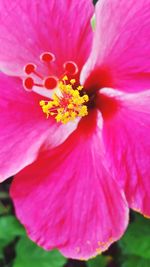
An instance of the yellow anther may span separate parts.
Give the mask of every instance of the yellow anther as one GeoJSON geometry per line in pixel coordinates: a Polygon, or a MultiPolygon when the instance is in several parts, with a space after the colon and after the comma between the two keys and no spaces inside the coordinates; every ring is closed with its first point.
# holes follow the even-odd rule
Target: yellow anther
{"type": "Polygon", "coordinates": [[[76,116],[76,112],[72,111],[71,114],[70,112],[71,118],[75,118],[76,116]]]}
{"type": "Polygon", "coordinates": [[[74,107],[74,105],[72,103],[68,105],[69,110],[70,109],[73,109],[74,107]]]}
{"type": "Polygon", "coordinates": [[[82,97],[86,103],[87,101],[88,103],[89,99],[88,95],[85,95],[82,97]]]}
{"type": "Polygon", "coordinates": [[[78,90],[72,90],[72,94],[74,97],[78,97],[79,95],[79,94],[78,90]]]}
{"type": "Polygon", "coordinates": [[[77,90],[81,91],[83,88],[83,86],[79,86],[78,85],[77,90]]]}
{"type": "Polygon", "coordinates": [[[44,106],[45,105],[45,101],[43,100],[42,100],[39,102],[40,106],[44,106]]]}
{"type": "Polygon", "coordinates": [[[86,104],[89,100],[89,99],[88,95],[84,94],[83,96],[80,96],[79,90],[80,92],[83,88],[84,87],[79,85],[79,86],[75,88],[73,86],[76,82],[76,80],[74,79],[69,80],[67,76],[64,76],[58,85],[61,93],[60,95],[54,94],[51,101],[47,101],[41,100],[40,103],[39,103],[43,111],[47,116],[47,119],[50,115],[54,117],[55,117],[56,121],[65,124],[73,120],[78,117],[83,117],[87,115],[88,115],[88,109],[86,104]]]}
{"type": "Polygon", "coordinates": [[[48,109],[52,108],[54,104],[52,102],[48,102],[47,106],[46,104],[47,109],[48,109]]]}
{"type": "Polygon", "coordinates": [[[71,79],[70,82],[73,86],[76,82],[76,80],[75,79],[71,79]]]}
{"type": "Polygon", "coordinates": [[[62,115],[60,114],[58,114],[55,118],[57,122],[60,122],[62,118],[62,115]]]}
{"type": "Polygon", "coordinates": [[[65,75],[62,80],[65,81],[69,80],[68,79],[67,75],[65,75]]]}
{"type": "Polygon", "coordinates": [[[68,111],[64,113],[64,117],[67,118],[69,116],[69,112],[68,111]]]}

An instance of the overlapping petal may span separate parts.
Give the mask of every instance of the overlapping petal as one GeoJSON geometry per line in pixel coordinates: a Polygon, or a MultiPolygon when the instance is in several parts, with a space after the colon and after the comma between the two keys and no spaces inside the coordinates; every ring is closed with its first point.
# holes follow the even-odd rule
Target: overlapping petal
{"type": "MultiPolygon", "coordinates": [[[[89,54],[92,41],[92,31],[90,23],[90,20],[93,13],[93,6],[91,0],[84,1],[84,0],[79,1],[69,0],[64,1],[62,0],[58,1],[52,0],[36,0],[32,1],[28,0],[13,0],[15,1],[7,0],[1,2],[0,9],[0,69],[11,75],[22,75],[23,66],[29,62],[33,62],[39,64],[39,58],[40,54],[46,51],[52,52],[56,56],[57,64],[51,67],[57,74],[61,70],[62,75],[62,67],[64,62],[68,60],[73,60],[81,67],[89,54]]],[[[46,73],[47,72],[46,67],[41,70],[46,73]]]]}
{"type": "Polygon", "coordinates": [[[56,124],[54,120],[49,118],[49,120],[46,119],[39,105],[39,100],[41,100],[41,97],[33,93],[29,93],[24,90],[22,86],[22,82],[16,78],[11,78],[1,73],[0,76],[0,181],[5,179],[14,174],[29,164],[35,159],[42,144],[47,147],[56,146],[66,139],[69,134],[76,128],[76,123],[71,124],[64,128],[63,125],[56,124]]]}
{"type": "Polygon", "coordinates": [[[123,195],[108,169],[102,142],[101,137],[101,126],[96,124],[97,114],[93,112],[87,117],[82,119],[76,131],[61,145],[52,151],[47,153],[41,153],[37,161],[24,169],[14,179],[11,190],[11,195],[13,199],[17,215],[26,228],[30,238],[46,249],[58,248],[65,256],[73,258],[82,258],[86,259],[99,253],[105,249],[122,235],[128,222],[128,209],[123,195]]]}
{"type": "Polygon", "coordinates": [[[103,98],[103,104],[101,108],[104,118],[104,127],[103,134],[107,153],[112,165],[112,170],[117,180],[124,189],[130,207],[146,215],[150,215],[150,174],[149,170],[150,164],[150,139],[149,135],[150,129],[150,91],[147,91],[134,94],[119,94],[109,89],[105,91],[105,104],[104,103],[104,95],[101,96],[101,101],[103,98]],[[110,98],[112,103],[117,103],[111,106],[116,107],[112,116],[108,116],[108,107],[110,103],[110,98]],[[106,99],[107,94],[108,99],[106,99]]]}
{"type": "Polygon", "coordinates": [[[86,81],[86,86],[90,87],[95,85],[96,88],[108,87],[117,88],[124,91],[131,92],[146,90],[150,88],[150,35],[150,0],[139,0],[135,2],[134,0],[112,0],[99,0],[96,6],[96,27],[93,46],[91,54],[85,67],[82,74],[82,81],[86,81]]]}

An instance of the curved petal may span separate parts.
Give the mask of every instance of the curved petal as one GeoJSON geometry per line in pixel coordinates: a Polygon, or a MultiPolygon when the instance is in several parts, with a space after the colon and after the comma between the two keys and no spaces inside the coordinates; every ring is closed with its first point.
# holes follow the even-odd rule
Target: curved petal
{"type": "Polygon", "coordinates": [[[1,73],[0,76],[0,181],[1,181],[16,173],[29,164],[35,159],[41,146],[42,145],[51,147],[56,146],[60,143],[76,128],[76,124],[72,125],[68,125],[68,127],[64,127],[57,124],[51,119],[46,119],[39,105],[40,98],[35,94],[30,93],[26,92],[23,88],[20,80],[15,78],[11,78],[1,73]]]}
{"type": "Polygon", "coordinates": [[[106,90],[105,93],[112,101],[117,101],[117,108],[111,117],[108,115],[107,111],[109,106],[110,100],[104,99],[104,95],[101,96],[101,101],[106,102],[101,107],[104,119],[104,127],[103,134],[107,153],[112,165],[112,170],[116,177],[116,179],[124,189],[130,207],[146,215],[150,215],[150,174],[149,170],[150,166],[150,138],[149,134],[150,130],[150,90],[134,94],[119,94],[110,90],[106,90]]]}
{"type": "Polygon", "coordinates": [[[150,24],[150,1],[140,0],[136,1],[132,0],[112,0],[114,1],[106,0],[100,0],[96,6],[96,27],[92,51],[87,63],[84,68],[82,75],[82,81],[86,83],[86,87],[91,87],[91,85],[95,85],[96,89],[104,87],[118,88],[120,90],[131,92],[146,90],[150,88],[150,60],[149,56],[150,52],[150,30],[149,32],[150,24]]]}
{"type": "MultiPolygon", "coordinates": [[[[83,65],[90,51],[92,40],[92,31],[90,22],[93,12],[92,0],[83,1],[85,0],[78,1],[70,0],[63,1],[63,0],[58,1],[52,0],[33,0],[35,1],[25,0],[20,1],[16,0],[13,1],[9,0],[1,2],[0,11],[0,69],[11,75],[22,75],[22,72],[24,65],[30,62],[34,62],[38,65],[43,63],[39,63],[39,57],[41,53],[49,51],[56,56],[56,63],[50,67],[58,73],[59,71],[64,72],[62,67],[65,61],[72,60],[79,64],[79,68],[83,65]]],[[[46,66],[42,68],[43,72],[47,73],[46,66]]]]}
{"type": "Polygon", "coordinates": [[[30,238],[46,249],[58,248],[66,257],[81,259],[80,258],[86,259],[99,253],[104,250],[106,250],[111,243],[120,238],[126,228],[128,221],[128,209],[122,193],[110,174],[105,160],[103,147],[101,141],[101,131],[96,124],[96,113],[94,112],[80,122],[76,131],[60,146],[49,153],[39,155],[38,161],[26,168],[16,176],[12,184],[11,191],[11,195],[13,199],[17,215],[26,228],[30,238]]]}

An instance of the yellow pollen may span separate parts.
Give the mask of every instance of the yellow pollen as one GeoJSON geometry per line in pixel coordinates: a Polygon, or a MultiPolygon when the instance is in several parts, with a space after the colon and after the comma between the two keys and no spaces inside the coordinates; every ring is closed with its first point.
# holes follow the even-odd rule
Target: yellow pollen
{"type": "Polygon", "coordinates": [[[40,103],[39,103],[43,111],[47,116],[47,118],[50,116],[54,116],[57,122],[61,122],[61,123],[65,124],[71,121],[73,121],[78,117],[83,117],[87,115],[88,115],[88,111],[86,103],[90,100],[87,94],[83,94],[81,97],[79,92],[83,90],[83,86],[80,85],[76,87],[75,85],[76,81],[75,79],[71,79],[70,82],[67,76],[64,76],[60,82],[59,82],[58,86],[61,93],[59,97],[55,92],[53,96],[52,95],[52,100],[48,101],[41,100],[40,103]]]}
{"type": "Polygon", "coordinates": [[[70,82],[70,84],[74,85],[76,82],[76,80],[75,79],[71,79],[70,82]]]}
{"type": "Polygon", "coordinates": [[[69,80],[67,79],[69,78],[65,75],[62,80],[65,81],[69,80]]]}

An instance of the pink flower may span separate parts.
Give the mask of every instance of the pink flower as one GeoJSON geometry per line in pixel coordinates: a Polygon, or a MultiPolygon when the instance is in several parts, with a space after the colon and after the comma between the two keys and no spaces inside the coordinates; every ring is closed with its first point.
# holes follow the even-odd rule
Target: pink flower
{"type": "Polygon", "coordinates": [[[46,249],[58,248],[66,257],[87,259],[107,249],[111,243],[119,239],[123,234],[128,223],[128,211],[130,207],[150,217],[150,192],[149,165],[150,140],[149,136],[150,124],[150,58],[150,1],[140,0],[136,1],[132,0],[100,0],[96,6],[96,29],[93,33],[89,22],[94,12],[91,0],[59,0],[31,0],[14,1],[6,0],[1,2],[0,11],[0,69],[4,72],[0,74],[0,133],[0,177],[1,181],[17,173],[12,183],[11,192],[15,207],[17,216],[24,225],[31,239],[46,249]],[[56,96],[52,97],[52,92],[56,92],[56,96]]]}

